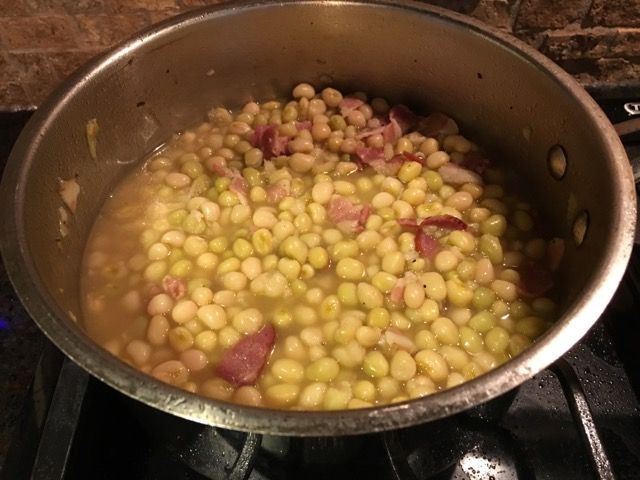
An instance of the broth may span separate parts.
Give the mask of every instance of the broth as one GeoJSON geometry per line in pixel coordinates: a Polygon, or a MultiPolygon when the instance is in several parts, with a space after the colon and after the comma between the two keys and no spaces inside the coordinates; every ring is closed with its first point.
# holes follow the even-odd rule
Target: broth
{"type": "Polygon", "coordinates": [[[418,398],[467,381],[509,360],[549,327],[554,318],[555,303],[545,295],[552,286],[551,275],[562,257],[563,241],[539,236],[535,211],[521,198],[505,191],[502,174],[473,143],[458,133],[456,122],[439,112],[422,118],[402,106],[391,107],[382,99],[367,101],[363,93],[346,96],[329,87],[316,94],[314,87],[304,83],[294,88],[292,101],[249,103],[235,113],[221,107],[210,110],[207,121],[176,136],[115,190],[94,226],[85,252],[82,281],[85,327],[89,335],[122,360],[163,381],[205,396],[249,405],[308,410],[360,408],[418,398]]]}

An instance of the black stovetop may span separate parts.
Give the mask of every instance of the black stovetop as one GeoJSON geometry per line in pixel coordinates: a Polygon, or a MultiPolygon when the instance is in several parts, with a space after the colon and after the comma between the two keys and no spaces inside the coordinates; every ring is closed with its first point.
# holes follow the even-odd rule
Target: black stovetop
{"type": "MultiPolygon", "coordinates": [[[[0,264],[0,466],[3,459],[3,436],[11,426],[15,433],[0,478],[11,480],[23,479],[189,479],[224,478],[243,479],[290,478],[449,479],[582,479],[597,478],[640,479],[640,355],[636,354],[640,340],[637,315],[640,310],[640,249],[636,248],[626,275],[613,302],[591,333],[550,369],[542,372],[516,390],[487,405],[456,416],[449,421],[381,434],[331,439],[287,439],[213,429],[200,430],[197,438],[159,435],[140,417],[140,407],[93,378],[65,358],[38,334],[17,301],[0,264]],[[28,395],[18,390],[33,379],[28,395]],[[20,416],[15,415],[16,402],[25,404],[20,416]],[[36,355],[41,353],[40,362],[35,364],[36,355]]],[[[8,148],[29,114],[21,112],[0,115],[0,167],[4,162],[8,148]]],[[[628,118],[624,100],[614,99],[600,102],[614,122],[628,118]]],[[[625,144],[631,157],[640,153],[640,137],[628,137],[625,144]]]]}

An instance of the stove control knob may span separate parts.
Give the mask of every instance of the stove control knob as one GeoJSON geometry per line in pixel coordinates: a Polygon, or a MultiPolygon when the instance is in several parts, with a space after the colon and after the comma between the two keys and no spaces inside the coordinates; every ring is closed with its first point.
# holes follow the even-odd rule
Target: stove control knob
{"type": "Polygon", "coordinates": [[[640,115],[640,102],[628,102],[624,104],[624,108],[627,113],[632,116],[639,115],[640,115]]]}

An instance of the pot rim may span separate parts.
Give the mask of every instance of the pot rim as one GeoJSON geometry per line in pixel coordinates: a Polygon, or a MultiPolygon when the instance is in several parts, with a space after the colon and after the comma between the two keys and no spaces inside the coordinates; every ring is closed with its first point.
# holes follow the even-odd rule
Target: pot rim
{"type": "Polygon", "coordinates": [[[0,249],[9,277],[25,308],[47,337],[75,362],[94,376],[124,394],[155,408],[195,422],[243,431],[294,436],[315,436],[360,434],[399,428],[443,418],[489,400],[520,385],[564,354],[587,333],[607,306],[623,276],[632,250],[636,217],[635,185],[624,148],[606,116],[583,88],[564,70],[531,47],[505,33],[466,16],[414,1],[392,0],[280,0],[250,0],[228,5],[217,5],[182,14],[144,30],[78,70],[37,110],[21,134],[8,159],[0,190],[0,205],[15,205],[15,210],[2,212],[0,249]],[[614,221],[615,230],[602,263],[603,267],[588,284],[583,295],[572,305],[550,330],[520,355],[494,370],[459,386],[422,398],[386,406],[331,412],[278,410],[243,406],[201,397],[163,383],[129,366],[103,350],[78,328],[73,328],[61,319],[67,315],[55,306],[38,277],[27,248],[21,219],[24,182],[37,145],[33,140],[49,124],[51,116],[94,74],[135,55],[137,45],[151,41],[159,41],[172,30],[227,15],[238,15],[247,10],[266,8],[281,8],[293,4],[331,6],[355,5],[370,8],[407,10],[467,29],[502,48],[510,50],[546,73],[568,94],[584,107],[584,121],[600,131],[601,139],[611,161],[620,202],[614,221]]]}

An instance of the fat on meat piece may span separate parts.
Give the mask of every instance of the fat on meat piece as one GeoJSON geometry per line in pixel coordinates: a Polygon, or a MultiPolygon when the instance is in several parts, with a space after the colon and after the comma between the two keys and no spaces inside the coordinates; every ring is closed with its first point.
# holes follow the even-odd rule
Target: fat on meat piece
{"type": "Polygon", "coordinates": [[[162,287],[163,291],[169,295],[174,299],[180,299],[185,295],[187,287],[185,279],[177,278],[166,274],[162,281],[162,287]]]}
{"type": "Polygon", "coordinates": [[[217,366],[216,371],[219,376],[234,386],[253,385],[256,381],[268,358],[273,348],[275,341],[275,328],[270,324],[266,324],[257,333],[245,336],[237,343],[225,352],[217,366]]]}
{"type": "Polygon", "coordinates": [[[420,223],[420,227],[434,226],[435,227],[451,230],[466,230],[467,224],[462,220],[458,218],[447,214],[442,215],[437,215],[430,217],[426,218],[420,223]]]}
{"type": "Polygon", "coordinates": [[[340,104],[339,103],[340,112],[342,116],[346,116],[350,113],[358,108],[365,103],[361,100],[356,98],[350,97],[344,97],[340,104]]]}
{"type": "Polygon", "coordinates": [[[477,173],[457,165],[451,162],[448,162],[441,166],[438,172],[444,182],[454,185],[461,185],[466,183],[483,184],[482,178],[477,173]]]}
{"type": "Polygon", "coordinates": [[[383,127],[382,133],[383,137],[385,143],[394,143],[401,137],[403,133],[402,129],[400,125],[396,119],[391,119],[389,123],[383,127]]]}

